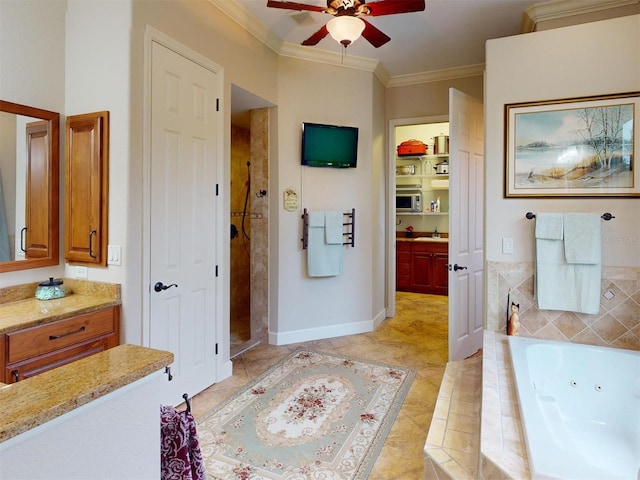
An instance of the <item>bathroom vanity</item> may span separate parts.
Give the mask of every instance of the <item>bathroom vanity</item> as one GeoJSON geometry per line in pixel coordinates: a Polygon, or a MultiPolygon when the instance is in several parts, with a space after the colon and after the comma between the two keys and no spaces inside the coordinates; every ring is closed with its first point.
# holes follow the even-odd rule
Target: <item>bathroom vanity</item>
{"type": "Polygon", "coordinates": [[[4,407],[0,420],[0,480],[32,480],[46,478],[50,480],[135,478],[157,480],[160,476],[160,398],[169,381],[163,369],[173,361],[173,355],[168,352],[132,345],[121,345],[16,383],[0,387],[0,404],[4,407]]]}
{"type": "Polygon", "coordinates": [[[81,282],[67,279],[65,283],[72,293],[66,297],[50,300],[39,300],[33,297],[34,284],[3,289],[3,299],[12,300],[0,304],[0,383],[14,383],[119,345],[120,304],[119,285],[94,282],[81,282]]]}

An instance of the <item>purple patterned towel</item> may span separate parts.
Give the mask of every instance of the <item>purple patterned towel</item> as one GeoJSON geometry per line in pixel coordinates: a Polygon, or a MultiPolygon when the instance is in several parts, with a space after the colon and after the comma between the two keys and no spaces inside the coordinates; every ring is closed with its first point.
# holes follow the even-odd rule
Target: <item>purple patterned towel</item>
{"type": "Polygon", "coordinates": [[[196,431],[196,423],[191,413],[185,411],[181,412],[170,406],[161,406],[161,480],[206,480],[206,475],[196,431]]]}

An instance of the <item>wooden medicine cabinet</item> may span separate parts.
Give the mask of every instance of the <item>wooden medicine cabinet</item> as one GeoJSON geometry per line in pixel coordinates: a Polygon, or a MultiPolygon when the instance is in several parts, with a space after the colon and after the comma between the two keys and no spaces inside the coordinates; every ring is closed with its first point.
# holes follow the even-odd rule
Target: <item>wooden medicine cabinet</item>
{"type": "Polygon", "coordinates": [[[65,259],[67,263],[93,266],[107,266],[108,209],[109,111],[67,116],[66,125],[65,208],[65,259]]]}

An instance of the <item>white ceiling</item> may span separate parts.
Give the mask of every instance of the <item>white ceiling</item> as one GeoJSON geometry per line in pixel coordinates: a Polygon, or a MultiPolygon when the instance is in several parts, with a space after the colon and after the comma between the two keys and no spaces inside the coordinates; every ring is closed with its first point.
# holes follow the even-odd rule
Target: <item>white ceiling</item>
{"type": "MultiPolygon", "coordinates": [[[[341,45],[328,36],[311,48],[299,44],[314,33],[333,17],[327,14],[305,11],[293,11],[267,7],[267,0],[208,0],[279,54],[374,71],[387,87],[474,75],[482,75],[485,61],[485,44],[487,40],[533,31],[538,21],[571,18],[573,22],[590,21],[615,16],[640,12],[640,0],[552,0],[545,2],[538,0],[425,0],[425,11],[375,17],[366,17],[368,21],[392,38],[390,42],[376,49],[362,37],[348,47],[344,57],[341,45]]],[[[246,126],[248,109],[272,106],[267,102],[234,85],[232,91],[232,120],[242,117],[246,126]]],[[[305,4],[326,7],[326,0],[289,0],[305,4]]]]}
{"type": "MultiPolygon", "coordinates": [[[[346,49],[347,57],[360,57],[380,61],[389,77],[403,76],[473,65],[482,65],[485,60],[485,42],[489,39],[519,34],[523,12],[541,0],[426,0],[425,11],[385,16],[367,17],[368,21],[392,38],[390,42],[376,49],[361,37],[346,49]]],[[[245,28],[255,26],[251,20],[257,20],[258,26],[264,26],[266,31],[253,33],[273,44],[272,35],[292,47],[298,45],[329,21],[333,16],[315,12],[299,12],[267,7],[267,0],[212,0],[224,10],[233,8],[245,24],[245,28]]],[[[320,50],[341,54],[342,47],[328,35],[315,47],[299,47],[314,55],[320,50]]],[[[326,7],[326,0],[299,0],[299,3],[326,7]]]]}

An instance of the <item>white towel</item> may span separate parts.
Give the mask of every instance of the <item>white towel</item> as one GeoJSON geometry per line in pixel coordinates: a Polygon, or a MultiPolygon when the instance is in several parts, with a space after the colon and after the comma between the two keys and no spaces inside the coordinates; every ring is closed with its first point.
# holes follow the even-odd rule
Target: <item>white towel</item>
{"type": "Polygon", "coordinates": [[[559,240],[563,240],[563,214],[559,213],[539,213],[536,215],[535,234],[535,239],[559,240]]]}
{"type": "MultiPolygon", "coordinates": [[[[535,292],[539,309],[548,310],[568,311],[594,314],[599,311],[600,301],[601,278],[600,256],[598,252],[598,262],[594,264],[570,264],[566,262],[565,251],[568,232],[564,230],[564,240],[552,240],[541,238],[536,238],[536,273],[535,292]]],[[[597,232],[601,229],[598,223],[597,232]]]]}
{"type": "Polygon", "coordinates": [[[343,216],[342,212],[325,212],[325,235],[326,243],[330,245],[337,244],[342,245],[344,241],[343,232],[343,216]]]}
{"type": "Polygon", "coordinates": [[[565,257],[568,264],[590,264],[592,265],[601,263],[601,220],[599,214],[581,213],[568,213],[564,215],[564,239],[565,257]]]}
{"type": "Polygon", "coordinates": [[[308,215],[308,228],[307,263],[309,277],[319,277],[336,276],[342,274],[342,260],[343,252],[342,241],[338,244],[326,244],[325,212],[310,212],[308,215]]]}

